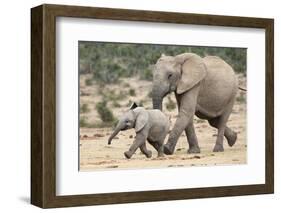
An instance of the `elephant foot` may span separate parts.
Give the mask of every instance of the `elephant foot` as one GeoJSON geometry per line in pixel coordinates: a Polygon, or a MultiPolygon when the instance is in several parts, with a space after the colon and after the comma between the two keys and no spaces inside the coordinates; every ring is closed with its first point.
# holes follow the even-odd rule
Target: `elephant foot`
{"type": "Polygon", "coordinates": [[[145,155],[147,158],[151,158],[152,156],[152,151],[150,151],[148,150],[145,154],[145,155]]]}
{"type": "Polygon", "coordinates": [[[195,153],[200,153],[200,148],[197,146],[193,146],[189,148],[187,152],[190,154],[195,153]]]}
{"type": "Polygon", "coordinates": [[[130,159],[132,157],[132,153],[129,151],[125,151],[127,152],[124,152],[125,157],[128,159],[130,159]]]}
{"type": "Polygon", "coordinates": [[[234,131],[232,136],[231,134],[231,136],[227,138],[228,145],[231,147],[234,145],[237,139],[237,133],[235,132],[234,131]]]}
{"type": "Polygon", "coordinates": [[[223,145],[219,144],[216,144],[213,150],[213,152],[223,152],[224,150],[223,145]]]}
{"type": "Polygon", "coordinates": [[[167,155],[172,155],[174,151],[174,149],[170,147],[170,146],[166,144],[165,146],[164,144],[164,153],[167,155]]]}

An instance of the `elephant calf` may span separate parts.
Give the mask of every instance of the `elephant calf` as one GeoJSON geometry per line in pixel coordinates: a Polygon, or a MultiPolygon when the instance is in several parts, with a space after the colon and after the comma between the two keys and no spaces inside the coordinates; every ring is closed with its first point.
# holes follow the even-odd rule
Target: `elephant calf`
{"type": "Polygon", "coordinates": [[[133,128],[135,129],[136,135],[135,139],[128,151],[124,152],[126,158],[130,159],[137,149],[140,148],[141,152],[146,155],[147,158],[150,158],[152,156],[152,152],[146,148],[146,140],[156,149],[158,153],[158,157],[164,156],[164,146],[163,146],[165,138],[168,133],[170,124],[169,120],[160,110],[156,109],[151,110],[147,110],[142,107],[138,107],[134,102],[129,111],[122,115],[114,131],[108,140],[108,144],[111,144],[112,139],[121,131],[133,128]]]}

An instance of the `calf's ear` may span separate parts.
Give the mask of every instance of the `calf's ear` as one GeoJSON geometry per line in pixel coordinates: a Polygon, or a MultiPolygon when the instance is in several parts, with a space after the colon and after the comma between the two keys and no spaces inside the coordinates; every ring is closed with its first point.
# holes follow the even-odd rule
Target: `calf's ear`
{"type": "Polygon", "coordinates": [[[136,133],[137,133],[143,129],[147,123],[148,121],[148,114],[145,110],[141,110],[143,111],[138,112],[136,118],[135,129],[136,133]]]}
{"type": "Polygon", "coordinates": [[[132,110],[138,107],[138,106],[134,101],[130,107],[130,110],[132,110]]]}

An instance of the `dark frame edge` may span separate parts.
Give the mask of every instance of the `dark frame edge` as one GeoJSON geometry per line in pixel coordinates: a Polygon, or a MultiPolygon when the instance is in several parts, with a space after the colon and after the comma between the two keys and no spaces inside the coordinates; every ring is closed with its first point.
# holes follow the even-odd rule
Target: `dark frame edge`
{"type": "Polygon", "coordinates": [[[31,204],[35,205],[39,207],[44,207],[43,202],[44,204],[43,171],[43,167],[42,162],[43,156],[42,123],[42,114],[43,110],[42,103],[42,93],[43,89],[42,84],[43,60],[43,7],[42,5],[31,9],[31,204]]]}
{"type": "Polygon", "coordinates": [[[55,139],[56,123],[56,96],[55,92],[56,88],[55,69],[55,18],[45,4],[31,9],[31,115],[31,204],[43,208],[48,208],[56,197],[56,170],[56,163],[55,139]]]}
{"type": "Polygon", "coordinates": [[[106,19],[115,20],[134,21],[157,22],[165,23],[188,24],[202,25],[217,26],[236,27],[259,28],[264,28],[274,19],[268,18],[248,17],[242,16],[216,15],[178,12],[156,11],[142,10],[132,9],[114,8],[81,6],[69,5],[47,4],[42,4],[46,9],[52,11],[54,16],[58,16],[78,18],[87,18],[106,19]]]}
{"type": "Polygon", "coordinates": [[[274,19],[268,19],[267,24],[265,28],[265,36],[266,50],[265,48],[266,56],[265,60],[266,62],[266,69],[265,73],[266,77],[266,113],[267,117],[265,119],[265,123],[266,133],[265,137],[266,145],[265,149],[266,162],[265,166],[266,166],[265,170],[266,174],[266,181],[267,191],[270,193],[274,193],[274,19]]]}
{"type": "Polygon", "coordinates": [[[259,184],[257,185],[241,185],[233,186],[211,187],[204,188],[184,189],[167,190],[153,191],[142,191],[128,192],[112,193],[100,194],[78,195],[56,196],[53,201],[47,204],[44,208],[51,208],[74,207],[80,206],[99,205],[103,205],[118,204],[129,203],[152,202],[171,201],[175,200],[194,199],[213,198],[220,197],[243,196],[255,195],[266,194],[270,194],[272,193],[268,188],[267,184],[259,184]]]}

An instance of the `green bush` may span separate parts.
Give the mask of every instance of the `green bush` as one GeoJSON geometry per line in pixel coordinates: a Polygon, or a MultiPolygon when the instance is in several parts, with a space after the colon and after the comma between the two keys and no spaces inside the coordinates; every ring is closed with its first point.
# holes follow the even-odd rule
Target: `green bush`
{"type": "Polygon", "coordinates": [[[123,85],[123,87],[127,88],[130,87],[130,84],[126,82],[124,82],[123,85]]]}
{"type": "Polygon", "coordinates": [[[240,103],[246,103],[246,99],[244,95],[241,95],[237,97],[236,100],[240,103]]]}
{"type": "Polygon", "coordinates": [[[87,127],[88,125],[86,118],[87,117],[81,116],[80,115],[80,120],[79,121],[80,127],[87,127]]]}
{"type": "Polygon", "coordinates": [[[135,90],[133,89],[129,89],[129,95],[132,96],[136,96],[135,90]]]}
{"type": "Polygon", "coordinates": [[[129,101],[126,106],[129,107],[131,106],[133,102],[130,100],[129,101]]]}
{"type": "MultiPolygon", "coordinates": [[[[210,47],[206,47],[165,45],[143,44],[110,43],[94,42],[79,42],[79,64],[81,73],[91,73],[93,76],[93,80],[101,84],[118,83],[120,78],[137,76],[141,79],[152,81],[152,74],[151,65],[155,64],[162,53],[173,56],[179,54],[187,52],[195,53],[203,57],[210,55],[219,56],[232,66],[236,72],[246,74],[247,48],[210,47]]],[[[90,79],[88,83],[91,83],[90,79]]]]}
{"type": "Polygon", "coordinates": [[[103,101],[96,104],[96,108],[98,113],[100,117],[103,122],[108,122],[108,123],[112,122],[116,121],[115,120],[114,116],[112,112],[107,106],[107,103],[104,99],[103,101]]]}
{"type": "Polygon", "coordinates": [[[152,71],[148,69],[144,69],[143,72],[140,72],[140,79],[145,80],[149,80],[150,82],[153,78],[152,71]]]}
{"type": "Polygon", "coordinates": [[[92,86],[93,84],[93,79],[89,78],[88,77],[85,81],[86,86],[92,86]]]}
{"type": "Polygon", "coordinates": [[[115,99],[112,104],[113,104],[113,107],[118,108],[122,107],[121,106],[115,99]]]}
{"type": "Polygon", "coordinates": [[[117,95],[115,90],[101,90],[99,91],[102,96],[103,96],[103,100],[105,100],[107,102],[114,101],[118,101],[123,100],[127,98],[128,94],[126,91],[122,90],[121,89],[117,95]]]}
{"type": "Polygon", "coordinates": [[[86,113],[90,112],[90,110],[88,106],[88,104],[82,104],[82,106],[80,108],[80,113],[86,113]]]}

